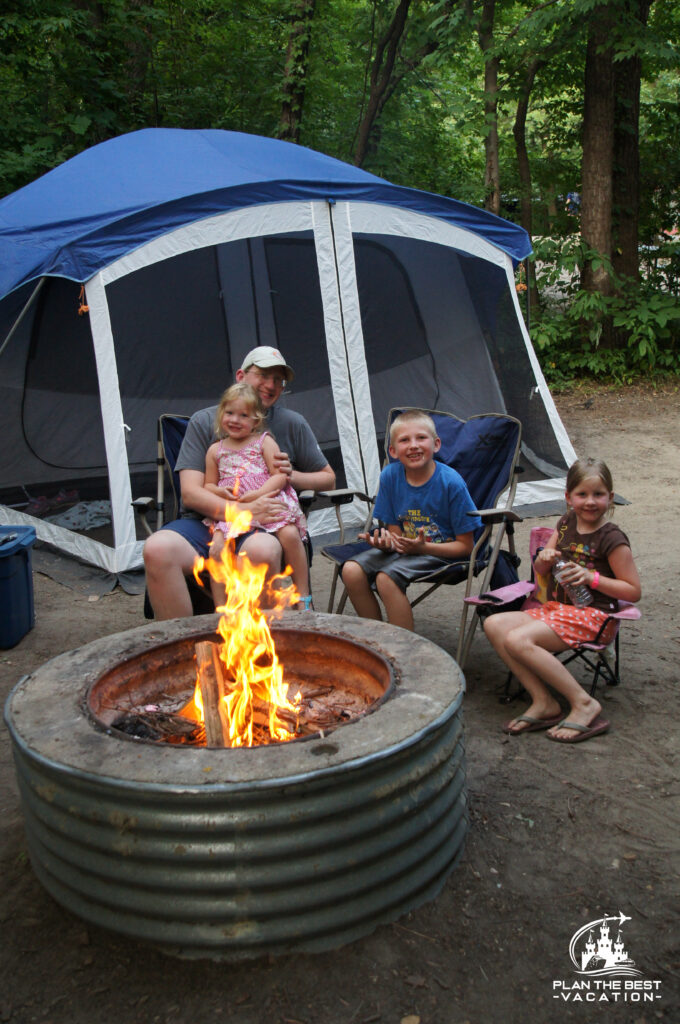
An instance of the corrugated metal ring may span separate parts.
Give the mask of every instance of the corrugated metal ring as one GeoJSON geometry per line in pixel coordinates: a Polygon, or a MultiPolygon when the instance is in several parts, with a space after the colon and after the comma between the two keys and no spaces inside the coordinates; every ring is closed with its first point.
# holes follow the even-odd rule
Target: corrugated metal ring
{"type": "Polygon", "coordinates": [[[467,827],[465,765],[461,708],[464,680],[454,660],[427,640],[394,628],[336,616],[295,615],[295,627],[351,636],[395,659],[401,676],[396,696],[372,714],[322,739],[243,751],[167,748],[162,745],[123,743],[94,729],[81,709],[83,691],[111,659],[129,656],[157,643],[206,631],[206,618],[143,627],[62,655],[19,684],[8,699],[5,715],[12,737],[32,864],[40,880],[55,899],[89,921],[184,956],[237,960],[269,953],[324,950],[349,942],[436,895],[461,852],[467,827]],[[40,714],[42,689],[52,690],[51,714],[40,714]]]}

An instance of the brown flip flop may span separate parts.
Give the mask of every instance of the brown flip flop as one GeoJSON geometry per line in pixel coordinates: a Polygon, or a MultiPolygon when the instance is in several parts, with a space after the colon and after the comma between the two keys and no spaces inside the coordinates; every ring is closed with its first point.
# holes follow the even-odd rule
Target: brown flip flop
{"type": "Polygon", "coordinates": [[[549,718],[542,719],[526,715],[521,715],[507,722],[503,727],[503,732],[509,735],[519,735],[530,732],[546,730],[560,723],[563,719],[563,711],[557,715],[549,718]],[[518,729],[511,728],[512,723],[523,722],[529,723],[526,728],[518,729]]]}
{"type": "Polygon", "coordinates": [[[607,732],[610,726],[609,722],[598,715],[586,726],[566,720],[555,724],[562,728],[573,730],[576,734],[571,738],[561,738],[549,735],[547,738],[555,742],[566,744],[571,744],[581,742],[593,737],[607,732]]]}

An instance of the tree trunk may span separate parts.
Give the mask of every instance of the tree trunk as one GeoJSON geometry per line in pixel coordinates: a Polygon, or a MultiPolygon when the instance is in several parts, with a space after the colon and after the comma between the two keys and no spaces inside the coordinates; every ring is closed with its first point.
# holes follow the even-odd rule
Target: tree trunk
{"type": "MultiPolygon", "coordinates": [[[[526,142],[526,120],[531,92],[537,71],[545,61],[535,57],[527,69],[521,85],[513,128],[520,183],[520,205],[522,226],[532,239],[532,187],[531,170],[526,142]]],[[[539,298],[536,286],[534,262],[529,261],[527,282],[530,310],[538,307],[539,298]]]]}
{"type": "MultiPolygon", "coordinates": [[[[581,211],[581,229],[583,241],[590,249],[607,258],[611,257],[612,178],[614,135],[614,80],[612,50],[609,44],[614,17],[613,5],[609,4],[594,9],[589,27],[586,57],[583,138],[581,211]]],[[[583,264],[581,276],[582,287],[589,292],[598,291],[606,295],[611,293],[611,278],[606,268],[588,260],[583,264]]]]}
{"type": "MultiPolygon", "coordinates": [[[[150,30],[147,25],[142,39],[136,36],[130,39],[128,46],[129,55],[126,64],[125,85],[128,101],[127,105],[128,121],[132,129],[138,126],[148,114],[145,110],[145,96],[148,72],[152,49],[150,41],[150,30]]],[[[141,12],[143,8],[153,6],[153,0],[128,0],[129,9],[141,12]]],[[[158,112],[154,86],[154,116],[157,124],[158,112]]]]}
{"type": "MultiPolygon", "coordinates": [[[[639,124],[641,61],[640,56],[636,55],[616,63],[614,69],[615,117],[612,206],[613,214],[613,247],[612,262],[617,275],[639,282],[638,230],[639,214],[639,124]]],[[[647,21],[652,0],[630,0],[628,7],[632,25],[629,31],[634,31],[637,22],[638,34],[647,21]]]]}
{"type": "Polygon", "coordinates": [[[316,0],[295,0],[291,16],[291,25],[288,40],[282,90],[283,94],[278,133],[278,138],[299,144],[300,130],[306,83],[309,48],[316,0]]]}
{"type": "Polygon", "coordinates": [[[399,44],[404,32],[411,0],[400,0],[388,28],[378,41],[370,72],[370,83],[368,100],[359,125],[353,163],[360,168],[366,156],[370,134],[387,98],[387,92],[393,71],[399,44]]]}
{"type": "Polygon", "coordinates": [[[484,84],[484,103],[486,132],[485,139],[485,209],[500,215],[500,175],[498,125],[497,120],[499,59],[495,56],[488,56],[488,51],[492,48],[495,11],[495,0],[484,0],[483,8],[478,30],[479,44],[483,54],[485,63],[484,84]]]}

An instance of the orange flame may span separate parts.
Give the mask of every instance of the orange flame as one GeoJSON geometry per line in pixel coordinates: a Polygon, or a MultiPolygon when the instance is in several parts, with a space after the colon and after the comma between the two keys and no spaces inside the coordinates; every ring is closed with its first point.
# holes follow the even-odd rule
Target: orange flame
{"type": "MultiPolygon", "coordinates": [[[[294,715],[298,714],[301,695],[297,693],[292,702],[288,699],[288,688],[283,678],[283,667],[278,659],[267,619],[259,605],[264,592],[267,600],[274,602],[274,610],[279,613],[300,598],[290,579],[290,568],[270,581],[266,580],[267,565],[254,565],[245,553],[236,555],[232,539],[224,544],[220,558],[197,559],[194,566],[194,574],[198,581],[200,572],[206,567],[213,579],[225,585],[226,591],[225,603],[216,609],[220,616],[217,631],[222,638],[219,654],[230,691],[225,696],[231,746],[252,746],[254,719],[257,704],[268,709],[268,727],[270,738],[279,741],[292,739],[294,734],[279,717],[278,711],[282,709],[294,715]],[[285,589],[277,589],[271,585],[284,579],[290,584],[285,589]]],[[[225,510],[225,522],[230,523],[230,537],[235,537],[249,530],[252,517],[249,511],[239,510],[237,503],[227,503],[225,510]]],[[[198,679],[193,701],[202,720],[202,703],[198,679]]]]}

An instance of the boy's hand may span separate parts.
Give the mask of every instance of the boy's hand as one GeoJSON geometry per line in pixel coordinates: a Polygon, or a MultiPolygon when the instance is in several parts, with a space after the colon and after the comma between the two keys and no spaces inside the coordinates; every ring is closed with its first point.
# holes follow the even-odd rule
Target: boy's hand
{"type": "Polygon", "coordinates": [[[411,538],[404,535],[393,536],[394,544],[394,548],[398,553],[407,555],[426,554],[425,547],[426,542],[425,537],[425,531],[422,527],[418,529],[416,538],[411,538]]]}
{"type": "Polygon", "coordinates": [[[384,528],[374,530],[373,534],[369,533],[358,534],[358,538],[367,542],[378,549],[387,551],[393,549],[395,536],[384,528]]]}

